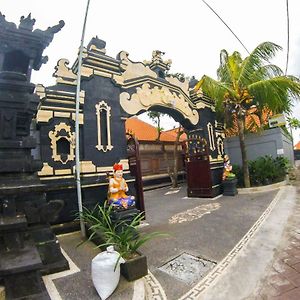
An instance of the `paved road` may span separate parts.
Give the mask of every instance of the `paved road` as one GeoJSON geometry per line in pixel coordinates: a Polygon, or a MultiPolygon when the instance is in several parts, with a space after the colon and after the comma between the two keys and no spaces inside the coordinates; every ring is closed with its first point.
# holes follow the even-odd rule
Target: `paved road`
{"type": "MultiPolygon", "coordinates": [[[[173,275],[178,275],[177,269],[169,274],[159,269],[169,261],[184,253],[218,263],[229,253],[248,231],[266,209],[277,194],[278,190],[262,193],[256,193],[231,197],[222,196],[215,199],[195,198],[187,198],[185,187],[181,185],[180,189],[164,188],[145,192],[146,219],[149,224],[141,229],[146,232],[159,231],[169,233],[169,237],[150,241],[141,249],[147,256],[149,269],[159,282],[165,292],[168,299],[173,300],[178,299],[192,288],[201,278],[184,281],[173,275]]],[[[79,248],[75,248],[81,238],[78,232],[70,235],[66,235],[59,238],[62,247],[80,269],[80,271],[61,278],[54,279],[54,288],[60,295],[61,299],[68,300],[99,299],[90,279],[90,264],[92,257],[98,253],[89,243],[79,248]]],[[[121,279],[118,288],[110,298],[114,300],[130,300],[134,295],[134,285],[121,279]]],[[[155,286],[155,281],[149,282],[155,286]]],[[[53,296],[53,300],[60,299],[53,296]]]]}
{"type": "Polygon", "coordinates": [[[201,257],[217,263],[221,261],[228,253],[240,240],[252,226],[268,206],[279,190],[266,193],[257,193],[249,195],[239,195],[234,197],[222,196],[216,199],[194,198],[187,198],[185,188],[183,185],[177,193],[175,189],[166,188],[150,191],[145,194],[146,218],[150,225],[143,230],[148,231],[162,231],[170,234],[170,238],[165,238],[161,240],[153,240],[143,247],[142,250],[147,256],[149,266],[150,270],[159,281],[166,293],[168,299],[177,299],[191,288],[196,282],[186,283],[158,269],[160,267],[166,263],[184,252],[197,257],[201,257]],[[197,209],[197,216],[202,215],[201,218],[195,219],[193,213],[197,209]],[[179,213],[184,213],[178,216],[179,213]]]}

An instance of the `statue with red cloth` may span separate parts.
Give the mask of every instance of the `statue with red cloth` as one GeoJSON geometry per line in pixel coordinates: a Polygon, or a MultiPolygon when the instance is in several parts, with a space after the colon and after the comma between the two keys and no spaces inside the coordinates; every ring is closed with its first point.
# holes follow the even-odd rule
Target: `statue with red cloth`
{"type": "Polygon", "coordinates": [[[126,192],[128,192],[128,186],[124,178],[123,177],[123,168],[122,164],[114,164],[113,168],[114,172],[114,176],[109,180],[108,199],[110,205],[117,207],[124,208],[126,209],[131,206],[135,206],[135,197],[126,195],[126,192]]]}

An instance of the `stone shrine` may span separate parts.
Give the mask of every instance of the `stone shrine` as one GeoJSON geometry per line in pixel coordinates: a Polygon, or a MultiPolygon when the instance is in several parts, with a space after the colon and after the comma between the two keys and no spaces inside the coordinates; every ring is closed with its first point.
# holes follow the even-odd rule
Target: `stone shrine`
{"type": "Polygon", "coordinates": [[[0,151],[0,280],[3,280],[7,299],[50,299],[40,275],[68,269],[68,263],[61,253],[58,241],[50,229],[49,222],[55,220],[65,202],[60,200],[46,201],[46,186],[41,183],[37,173],[42,168],[42,162],[33,159],[30,151],[36,147],[36,141],[30,134],[30,127],[33,117],[36,113],[40,98],[34,93],[35,85],[30,82],[32,69],[39,70],[42,64],[47,62],[47,57],[43,55],[43,51],[50,43],[55,35],[64,25],[63,20],[53,27],[49,27],[44,31],[38,29],[32,30],[36,19],[32,19],[30,13],[26,18],[22,17],[18,26],[6,20],[4,15],[0,13],[0,151]]]}

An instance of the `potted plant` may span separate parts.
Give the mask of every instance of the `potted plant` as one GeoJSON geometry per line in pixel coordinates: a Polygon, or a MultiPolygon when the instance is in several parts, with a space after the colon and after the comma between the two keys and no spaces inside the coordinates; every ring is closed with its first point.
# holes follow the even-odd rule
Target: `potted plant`
{"type": "Polygon", "coordinates": [[[237,181],[236,177],[234,173],[229,173],[225,179],[224,179],[222,183],[223,187],[223,195],[228,196],[234,196],[239,193],[238,192],[236,187],[237,185],[237,181]]]}
{"type": "Polygon", "coordinates": [[[149,240],[155,237],[167,235],[165,234],[157,232],[147,233],[142,233],[138,232],[138,227],[144,218],[143,212],[138,214],[128,223],[124,221],[114,222],[111,217],[113,210],[113,208],[105,203],[102,208],[99,204],[92,210],[85,208],[82,213],[81,216],[88,228],[89,235],[88,239],[96,243],[97,247],[102,249],[107,246],[112,245],[119,252],[121,257],[125,258],[125,263],[121,265],[121,273],[128,281],[132,281],[147,275],[148,271],[146,257],[139,252],[139,248],[149,240]]]}

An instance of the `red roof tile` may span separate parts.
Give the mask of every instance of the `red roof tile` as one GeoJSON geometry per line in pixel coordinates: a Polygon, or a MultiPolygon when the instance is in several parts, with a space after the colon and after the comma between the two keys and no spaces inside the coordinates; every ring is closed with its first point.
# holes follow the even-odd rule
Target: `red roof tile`
{"type": "Polygon", "coordinates": [[[298,143],[294,145],[294,149],[296,150],[300,150],[300,140],[298,143]]]}
{"type": "MultiPolygon", "coordinates": [[[[127,132],[134,134],[137,139],[141,141],[156,141],[156,140],[158,136],[157,128],[141,120],[136,117],[132,117],[132,118],[127,119],[125,123],[126,131],[127,132]]],[[[163,131],[161,134],[160,140],[162,141],[166,141],[175,142],[177,133],[176,129],[171,129],[173,130],[163,131]]],[[[185,133],[180,136],[180,141],[182,141],[187,138],[185,133]]]]}
{"type": "MultiPolygon", "coordinates": [[[[177,136],[178,130],[178,128],[173,128],[175,129],[167,130],[162,132],[162,137],[164,137],[166,135],[171,138],[172,137],[171,141],[175,141],[177,136]]],[[[180,137],[180,141],[186,140],[187,138],[187,137],[186,133],[183,133],[180,137]]]]}

